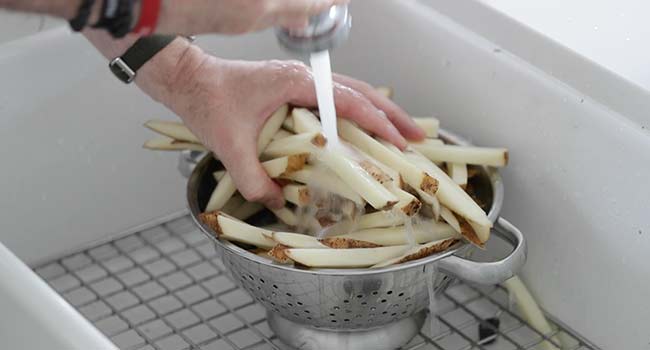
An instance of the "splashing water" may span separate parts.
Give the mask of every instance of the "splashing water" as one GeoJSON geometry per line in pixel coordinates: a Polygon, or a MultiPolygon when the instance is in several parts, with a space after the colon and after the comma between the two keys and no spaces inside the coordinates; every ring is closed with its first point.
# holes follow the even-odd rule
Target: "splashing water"
{"type": "Polygon", "coordinates": [[[332,75],[329,51],[325,50],[311,54],[310,61],[313,73],[321,122],[323,126],[323,132],[328,141],[328,147],[339,146],[339,141],[337,127],[336,113],[333,92],[333,88],[332,75]]]}

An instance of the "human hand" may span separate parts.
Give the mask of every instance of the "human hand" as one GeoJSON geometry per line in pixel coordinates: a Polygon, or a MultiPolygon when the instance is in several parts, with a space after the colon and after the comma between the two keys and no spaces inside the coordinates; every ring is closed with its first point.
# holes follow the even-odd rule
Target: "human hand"
{"type": "MultiPolygon", "coordinates": [[[[318,106],[311,70],[302,63],[293,61],[264,61],[258,62],[225,60],[210,56],[193,47],[183,54],[175,72],[155,85],[139,83],[151,96],[165,104],[183,119],[185,123],[207,148],[213,151],[229,171],[240,193],[249,201],[259,201],[273,208],[283,206],[283,199],[280,187],[268,177],[258,160],[257,145],[258,135],[269,116],[282,105],[288,103],[295,106],[311,107],[318,106]]],[[[337,115],[353,120],[363,128],[402,148],[406,146],[405,138],[420,139],[424,137],[424,133],[403,110],[366,83],[341,75],[334,75],[334,93],[337,115]]],[[[158,57],[159,63],[164,66],[163,57],[158,57]]],[[[156,69],[155,65],[146,69],[156,69]]]]}
{"type": "Polygon", "coordinates": [[[346,4],[350,0],[210,0],[164,0],[157,28],[158,33],[196,34],[209,33],[238,34],[260,30],[274,26],[280,26],[292,29],[299,29],[306,26],[310,16],[320,13],[333,5],[346,4]]]}

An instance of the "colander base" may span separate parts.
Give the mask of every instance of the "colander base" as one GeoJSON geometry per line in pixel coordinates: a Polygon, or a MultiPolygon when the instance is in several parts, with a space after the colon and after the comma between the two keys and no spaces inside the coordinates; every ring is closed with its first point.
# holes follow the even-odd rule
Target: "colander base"
{"type": "Polygon", "coordinates": [[[422,327],[427,315],[427,311],[423,310],[410,317],[388,324],[384,326],[366,330],[355,330],[351,331],[331,330],[316,328],[288,320],[276,313],[267,312],[269,326],[284,344],[295,350],[381,350],[392,350],[397,349],[406,344],[416,335],[422,327]]]}

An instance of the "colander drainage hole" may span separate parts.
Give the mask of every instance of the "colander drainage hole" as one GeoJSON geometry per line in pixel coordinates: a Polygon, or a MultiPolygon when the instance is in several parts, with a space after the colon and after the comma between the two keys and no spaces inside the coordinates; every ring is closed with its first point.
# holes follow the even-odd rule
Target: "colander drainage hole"
{"type": "Polygon", "coordinates": [[[387,311],[383,311],[382,314],[387,314],[388,312],[387,311]]]}
{"type": "Polygon", "coordinates": [[[278,289],[278,286],[274,284],[273,283],[273,287],[276,289],[278,289]]]}
{"type": "Polygon", "coordinates": [[[387,295],[390,295],[394,292],[391,290],[387,292],[387,295]]]}
{"type": "Polygon", "coordinates": [[[288,306],[293,307],[293,304],[291,303],[287,303],[288,306]]]}
{"type": "Polygon", "coordinates": [[[331,316],[335,316],[335,314],[333,313],[328,314],[331,316]]]}
{"type": "Polygon", "coordinates": [[[253,276],[249,275],[248,276],[251,281],[255,281],[254,280],[253,276]]]}
{"type": "Polygon", "coordinates": [[[403,293],[399,293],[398,296],[401,297],[405,294],[402,292],[403,293]]]}
{"type": "Polygon", "coordinates": [[[395,316],[398,314],[396,313],[392,313],[391,316],[395,316]]]}
{"type": "Polygon", "coordinates": [[[382,299],[381,302],[381,303],[385,303],[388,301],[386,299],[382,299]]]}
{"type": "Polygon", "coordinates": [[[292,294],[290,293],[286,293],[286,296],[291,297],[292,297],[292,294]]]}
{"type": "Polygon", "coordinates": [[[349,300],[343,300],[344,303],[349,303],[349,300]]]}
{"type": "Polygon", "coordinates": [[[338,306],[334,306],[333,309],[336,310],[340,310],[340,307],[338,306]]]}
{"type": "Polygon", "coordinates": [[[304,304],[301,302],[297,302],[297,306],[298,305],[302,306],[304,304]]]}
{"type": "Polygon", "coordinates": [[[264,284],[265,282],[265,280],[264,279],[260,279],[260,282],[264,284]]]}
{"type": "Polygon", "coordinates": [[[361,299],[362,297],[363,299],[363,295],[357,295],[357,298],[361,299]]]}
{"type": "Polygon", "coordinates": [[[332,323],[337,323],[337,320],[331,320],[332,323]]]}
{"type": "Polygon", "coordinates": [[[377,291],[373,291],[372,294],[372,295],[376,295],[379,293],[377,291]]]}
{"type": "Polygon", "coordinates": [[[368,303],[364,301],[364,302],[361,303],[361,305],[365,305],[364,306],[368,304],[368,303]]]}
{"type": "Polygon", "coordinates": [[[304,310],[305,313],[309,314],[311,312],[308,310],[304,310]]]}
{"type": "Polygon", "coordinates": [[[376,307],[371,307],[370,309],[371,311],[375,311],[376,309],[376,307]]]}
{"type": "Polygon", "coordinates": [[[350,319],[344,319],[345,322],[350,322],[350,319]]]}
{"type": "Polygon", "coordinates": [[[312,320],[312,318],[308,316],[307,319],[308,320],[312,320]]]}

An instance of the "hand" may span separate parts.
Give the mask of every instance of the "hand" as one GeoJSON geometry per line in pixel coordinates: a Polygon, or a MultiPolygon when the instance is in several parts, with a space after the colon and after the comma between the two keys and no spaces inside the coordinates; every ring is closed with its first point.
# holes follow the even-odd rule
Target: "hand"
{"type": "MultiPolygon", "coordinates": [[[[281,207],[284,203],[280,187],[268,177],[258,160],[257,151],[257,138],[266,120],[278,108],[286,102],[296,106],[313,107],[318,105],[311,70],[299,61],[270,61],[256,62],[224,60],[207,55],[195,46],[184,49],[174,45],[155,58],[156,64],[146,65],[136,81],[147,93],[173,110],[203,143],[218,156],[230,173],[241,194],[248,200],[261,202],[273,208],[281,207]],[[175,49],[180,61],[171,60],[175,49]],[[167,69],[161,71],[161,67],[175,67],[167,69]]],[[[405,137],[412,139],[422,139],[425,135],[402,109],[376,91],[368,84],[343,75],[335,75],[334,92],[337,115],[353,120],[362,127],[402,148],[406,146],[405,137]]],[[[174,43],[182,46],[182,40],[174,43]]]]}
{"type": "Polygon", "coordinates": [[[194,34],[211,33],[238,34],[260,30],[273,26],[279,26],[298,29],[306,26],[310,16],[320,13],[333,5],[349,3],[349,0],[192,0],[164,0],[161,12],[157,31],[161,33],[194,34]]]}

